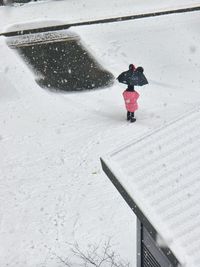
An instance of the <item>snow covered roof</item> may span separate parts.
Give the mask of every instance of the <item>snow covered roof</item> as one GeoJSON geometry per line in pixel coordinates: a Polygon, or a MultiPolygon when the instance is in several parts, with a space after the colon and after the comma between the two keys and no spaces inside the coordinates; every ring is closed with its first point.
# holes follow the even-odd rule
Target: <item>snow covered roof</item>
{"type": "Polygon", "coordinates": [[[67,40],[79,40],[80,38],[77,34],[68,30],[61,30],[59,31],[49,31],[40,33],[32,34],[26,34],[18,36],[11,37],[7,38],[7,43],[9,46],[10,47],[14,47],[14,48],[32,44],[37,44],[45,42],[45,43],[52,42],[67,40]]]}
{"type": "Polygon", "coordinates": [[[196,267],[200,266],[200,169],[200,110],[192,112],[188,115],[146,136],[135,142],[132,142],[102,158],[104,169],[108,175],[108,169],[116,179],[119,184],[132,199],[139,209],[163,239],[182,265],[186,267],[196,267]]]}

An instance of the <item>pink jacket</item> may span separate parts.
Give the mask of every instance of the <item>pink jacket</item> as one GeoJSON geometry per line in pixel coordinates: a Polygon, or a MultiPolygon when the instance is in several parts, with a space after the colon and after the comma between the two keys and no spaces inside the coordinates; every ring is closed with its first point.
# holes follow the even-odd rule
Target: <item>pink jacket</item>
{"type": "Polygon", "coordinates": [[[125,90],[123,93],[123,95],[127,111],[131,112],[135,112],[138,108],[138,105],[137,100],[139,97],[139,93],[135,91],[134,92],[128,91],[125,90]]]}

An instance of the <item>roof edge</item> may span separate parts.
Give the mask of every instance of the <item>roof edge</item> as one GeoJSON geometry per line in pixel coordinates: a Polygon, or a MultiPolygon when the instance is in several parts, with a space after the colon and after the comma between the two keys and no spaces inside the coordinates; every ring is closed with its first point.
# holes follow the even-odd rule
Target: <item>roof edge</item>
{"type": "MultiPolygon", "coordinates": [[[[112,171],[108,166],[102,157],[100,157],[100,159],[102,167],[103,170],[115,187],[122,197],[126,202],[137,217],[145,227],[147,229],[151,236],[155,241],[156,243],[156,237],[158,233],[156,230],[146,217],[138,206],[137,204],[129,194],[123,186],[118,180],[114,173],[112,171]]],[[[164,254],[169,260],[172,264],[175,263],[177,264],[174,266],[180,266],[180,263],[169,247],[167,245],[167,247],[164,248],[160,247],[160,248],[164,254]],[[166,253],[166,248],[167,248],[168,253],[166,253]]]]}

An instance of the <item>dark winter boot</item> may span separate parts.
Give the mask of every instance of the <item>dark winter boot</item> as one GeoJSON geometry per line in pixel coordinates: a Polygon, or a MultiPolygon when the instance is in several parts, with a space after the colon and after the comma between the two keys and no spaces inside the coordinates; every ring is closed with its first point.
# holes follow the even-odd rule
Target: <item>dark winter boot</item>
{"type": "Polygon", "coordinates": [[[136,121],[136,118],[132,117],[130,120],[131,124],[132,123],[136,121]]]}
{"type": "Polygon", "coordinates": [[[130,117],[130,122],[132,123],[136,121],[136,119],[134,117],[134,112],[131,112],[130,117]]]}
{"type": "Polygon", "coordinates": [[[127,113],[127,120],[128,122],[131,118],[131,115],[129,111],[127,113]]]}

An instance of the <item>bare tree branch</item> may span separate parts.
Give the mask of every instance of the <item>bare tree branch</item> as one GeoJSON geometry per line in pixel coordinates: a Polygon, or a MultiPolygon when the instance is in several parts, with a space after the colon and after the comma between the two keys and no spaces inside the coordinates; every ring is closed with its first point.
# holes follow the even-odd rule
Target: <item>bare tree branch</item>
{"type": "MultiPolygon", "coordinates": [[[[72,246],[71,251],[73,253],[74,257],[82,261],[82,266],[87,267],[93,266],[96,267],[130,267],[129,263],[126,263],[121,260],[119,255],[115,255],[117,254],[113,251],[111,244],[111,239],[109,239],[109,240],[105,242],[102,248],[100,248],[100,244],[96,245],[91,245],[88,250],[85,251],[81,250],[77,242],[72,246]]],[[[65,266],[69,267],[73,267],[73,264],[69,263],[68,261],[64,260],[60,257],[57,256],[58,258],[65,266]]]]}
{"type": "Polygon", "coordinates": [[[56,255],[57,258],[66,266],[70,267],[72,266],[68,263],[67,259],[65,260],[60,257],[61,256],[56,255]]]}

